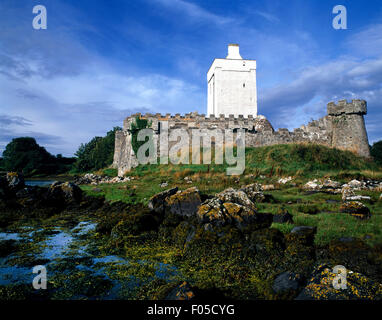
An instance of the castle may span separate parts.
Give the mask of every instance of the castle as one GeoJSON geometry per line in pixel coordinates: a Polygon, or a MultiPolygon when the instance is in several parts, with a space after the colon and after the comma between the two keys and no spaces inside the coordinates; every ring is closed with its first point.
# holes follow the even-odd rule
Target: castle
{"type": "Polygon", "coordinates": [[[142,115],[139,113],[131,115],[123,121],[123,130],[116,132],[113,167],[118,169],[118,174],[122,175],[139,164],[132,148],[132,136],[130,132],[132,122],[138,117],[149,120],[154,137],[157,141],[164,121],[168,125],[169,133],[174,129],[184,128],[188,131],[198,129],[206,136],[210,133],[213,140],[213,129],[231,129],[235,132],[239,129],[245,129],[245,147],[256,147],[269,145],[295,143],[313,143],[351,151],[365,157],[370,157],[369,144],[364,119],[367,109],[366,100],[353,100],[349,102],[342,100],[337,103],[331,102],[327,104],[327,115],[291,131],[283,128],[276,131],[265,117],[257,114],[256,73],[256,60],[243,60],[240,55],[238,45],[229,45],[227,59],[215,59],[207,73],[208,91],[208,118],[203,114],[199,115],[197,112],[189,113],[182,116],[178,114],[173,115],[149,114],[142,115]]]}

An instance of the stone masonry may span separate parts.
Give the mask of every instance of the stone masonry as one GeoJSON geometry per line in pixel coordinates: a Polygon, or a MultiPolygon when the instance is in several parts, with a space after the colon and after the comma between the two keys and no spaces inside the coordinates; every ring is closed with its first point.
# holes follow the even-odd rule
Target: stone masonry
{"type": "MultiPolygon", "coordinates": [[[[191,113],[183,115],[177,114],[173,115],[149,114],[142,115],[138,113],[126,118],[123,123],[123,130],[116,132],[114,160],[113,167],[118,169],[118,174],[122,175],[139,164],[137,160],[131,145],[131,135],[129,131],[131,124],[137,116],[149,120],[154,134],[154,140],[159,141],[158,137],[164,122],[168,123],[169,133],[174,129],[183,128],[187,130],[203,130],[204,135],[211,133],[211,137],[213,141],[213,129],[233,129],[234,133],[237,129],[245,129],[245,147],[256,147],[270,145],[294,143],[314,143],[344,150],[349,150],[363,157],[370,157],[370,153],[368,139],[364,120],[364,116],[367,112],[366,100],[353,100],[349,102],[342,100],[337,104],[330,102],[327,106],[327,115],[317,120],[312,121],[307,124],[295,129],[291,132],[287,129],[279,129],[275,131],[269,121],[262,115],[244,117],[240,115],[235,118],[232,114],[227,117],[223,115],[207,117],[203,114],[191,113]]],[[[158,143],[158,153],[161,144],[158,143]]]]}

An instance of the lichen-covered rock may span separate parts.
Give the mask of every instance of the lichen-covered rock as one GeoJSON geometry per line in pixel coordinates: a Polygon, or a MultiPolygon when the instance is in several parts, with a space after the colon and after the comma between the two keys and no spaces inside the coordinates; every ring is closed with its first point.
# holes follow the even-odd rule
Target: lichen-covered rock
{"type": "Polygon", "coordinates": [[[346,187],[343,187],[341,191],[342,195],[342,201],[346,201],[347,199],[347,198],[355,196],[355,192],[354,192],[353,188],[352,188],[348,186],[344,186],[346,187]]]}
{"type": "Polygon", "coordinates": [[[324,181],[322,185],[323,185],[324,188],[331,189],[337,189],[341,188],[341,183],[340,183],[336,181],[330,180],[332,179],[328,179],[324,181]]]}
{"type": "Polygon", "coordinates": [[[206,224],[210,227],[216,226],[217,227],[221,227],[227,225],[232,225],[241,230],[249,226],[255,227],[257,229],[270,227],[272,220],[272,214],[258,213],[253,209],[253,204],[249,203],[248,206],[241,204],[246,202],[241,197],[239,201],[237,197],[232,197],[231,200],[240,202],[242,203],[225,202],[220,198],[207,199],[199,208],[197,215],[198,219],[202,224],[206,224]]]}
{"type": "Polygon", "coordinates": [[[360,188],[364,187],[365,183],[357,180],[355,179],[351,181],[346,184],[352,188],[360,189],[360,188]]]}
{"type": "Polygon", "coordinates": [[[8,172],[6,176],[6,177],[8,184],[8,188],[13,191],[17,191],[25,187],[25,183],[23,175],[19,173],[15,172],[8,172]]]}
{"type": "Polygon", "coordinates": [[[195,295],[190,285],[185,281],[184,282],[179,285],[178,285],[172,290],[171,291],[165,299],[166,300],[190,300],[195,298],[195,295]]]}
{"type": "Polygon", "coordinates": [[[239,191],[243,191],[247,196],[253,203],[262,202],[265,200],[265,195],[264,197],[262,185],[257,183],[255,183],[244,186],[243,185],[239,191]]]}
{"type": "Polygon", "coordinates": [[[215,197],[223,202],[227,202],[239,204],[245,207],[255,210],[255,206],[253,201],[249,198],[248,194],[243,190],[245,190],[249,192],[251,191],[244,188],[240,189],[241,190],[236,190],[232,188],[229,188],[215,195],[215,197]]]}
{"type": "Polygon", "coordinates": [[[292,177],[287,177],[283,178],[280,178],[278,181],[279,184],[285,184],[291,181],[292,181],[292,177]]]}
{"type": "Polygon", "coordinates": [[[165,205],[168,209],[171,212],[179,215],[188,217],[195,216],[198,209],[202,202],[201,201],[199,190],[195,187],[191,187],[183,191],[178,191],[177,193],[170,196],[165,199],[165,205]]]}
{"type": "Polygon", "coordinates": [[[337,290],[333,284],[333,280],[337,283],[338,278],[338,273],[334,273],[333,267],[323,264],[321,264],[313,270],[311,277],[306,286],[296,299],[297,300],[382,300],[382,285],[379,283],[374,281],[360,273],[354,272],[350,270],[346,270],[346,288],[343,289],[339,288],[337,290]]]}
{"type": "Polygon", "coordinates": [[[371,217],[370,209],[362,203],[358,201],[350,201],[348,202],[344,202],[340,207],[340,212],[349,214],[360,219],[366,219],[371,217]]]}
{"type": "Polygon", "coordinates": [[[369,196],[356,195],[353,188],[352,188],[348,186],[344,186],[341,191],[342,195],[342,201],[346,202],[347,201],[366,201],[370,202],[371,201],[371,197],[369,196]]]}
{"type": "Polygon", "coordinates": [[[317,191],[322,189],[322,185],[320,184],[319,183],[317,179],[313,179],[315,180],[309,181],[303,186],[304,189],[312,191],[317,191]]]}
{"type": "Polygon", "coordinates": [[[171,196],[175,194],[179,190],[177,189],[179,188],[175,187],[156,194],[150,198],[148,205],[149,209],[150,209],[158,213],[163,213],[166,207],[166,199],[171,196]]]}
{"type": "Polygon", "coordinates": [[[56,181],[49,187],[48,192],[48,197],[47,195],[48,200],[54,204],[54,202],[57,202],[57,204],[66,203],[77,202],[78,204],[81,200],[82,196],[82,190],[75,184],[71,182],[60,182],[56,181]]]}

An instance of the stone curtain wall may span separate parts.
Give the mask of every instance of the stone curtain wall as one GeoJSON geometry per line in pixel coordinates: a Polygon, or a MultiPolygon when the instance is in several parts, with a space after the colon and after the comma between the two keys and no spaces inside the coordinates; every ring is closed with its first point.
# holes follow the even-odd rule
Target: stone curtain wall
{"type": "MultiPolygon", "coordinates": [[[[123,130],[116,133],[113,168],[117,168],[120,176],[138,164],[131,145],[131,136],[128,131],[137,116],[147,119],[152,122],[155,138],[159,141],[158,137],[160,130],[160,121],[167,121],[169,130],[182,128],[187,129],[191,139],[191,129],[246,129],[246,147],[256,147],[269,145],[295,143],[314,143],[351,151],[365,157],[370,157],[370,153],[368,139],[364,121],[364,116],[367,112],[366,100],[353,100],[349,103],[345,100],[340,100],[337,105],[332,102],[327,105],[327,116],[313,121],[292,131],[282,128],[275,131],[269,121],[263,116],[234,117],[233,115],[216,117],[211,115],[208,119],[204,114],[200,115],[196,112],[183,115],[178,114],[174,115],[149,114],[141,115],[140,113],[132,115],[124,120],[123,130]]],[[[170,148],[176,142],[168,144],[170,148]]],[[[203,135],[208,135],[208,130],[203,135]]],[[[158,145],[158,156],[160,147],[158,145]]]]}

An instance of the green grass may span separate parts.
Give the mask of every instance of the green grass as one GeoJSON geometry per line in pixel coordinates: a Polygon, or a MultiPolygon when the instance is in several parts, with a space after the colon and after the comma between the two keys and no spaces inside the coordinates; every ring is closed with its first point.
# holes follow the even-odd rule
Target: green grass
{"type": "Polygon", "coordinates": [[[369,208],[372,214],[371,218],[367,220],[360,220],[354,217],[344,213],[339,213],[341,195],[332,195],[320,193],[309,195],[304,195],[298,192],[295,188],[272,192],[272,194],[279,203],[263,203],[258,205],[259,211],[264,212],[276,213],[281,207],[287,209],[289,213],[293,215],[294,224],[284,224],[274,223],[271,227],[276,228],[285,233],[290,232],[292,228],[298,225],[317,226],[317,234],[314,241],[318,245],[324,245],[335,239],[343,237],[351,237],[365,240],[367,243],[373,245],[382,243],[382,201],[377,199],[381,193],[376,191],[364,191],[359,194],[372,196],[373,204],[366,204],[369,208]],[[327,203],[326,200],[336,200],[339,202],[333,203],[327,203]],[[298,198],[302,203],[295,203],[298,198]],[[308,210],[305,208],[314,208],[315,210],[308,210]],[[294,203],[288,205],[289,200],[294,203]],[[318,212],[315,215],[312,211],[318,212]]]}
{"type": "MultiPolygon", "coordinates": [[[[382,168],[371,160],[360,157],[349,151],[344,151],[319,145],[291,144],[285,144],[253,148],[246,148],[246,168],[243,175],[249,174],[274,176],[272,175],[283,176],[289,175],[303,177],[320,177],[324,175],[332,176],[345,179],[351,176],[360,178],[364,176],[375,178],[382,178],[382,168]]],[[[190,173],[204,173],[208,172],[225,173],[228,166],[227,162],[219,166],[213,163],[209,166],[203,164],[199,165],[152,165],[140,166],[132,170],[128,175],[134,175],[141,176],[166,171],[170,174],[180,171],[186,170],[190,173]]],[[[215,157],[212,153],[212,163],[215,157]]]]}
{"type": "Polygon", "coordinates": [[[316,145],[296,145],[291,144],[246,149],[246,170],[242,176],[227,176],[225,171],[227,165],[155,165],[138,166],[127,174],[134,179],[126,183],[120,184],[104,184],[97,186],[80,186],[84,190],[93,195],[104,195],[109,201],[122,201],[134,204],[140,203],[147,205],[150,197],[157,193],[175,186],[183,190],[194,185],[203,193],[212,195],[229,187],[238,188],[243,185],[258,182],[262,184],[273,184],[279,189],[268,193],[273,196],[274,201],[258,204],[259,211],[264,212],[277,213],[282,207],[288,210],[293,216],[295,224],[276,224],[272,226],[288,233],[295,225],[309,225],[319,227],[316,239],[317,244],[324,244],[335,238],[344,237],[364,238],[369,244],[382,243],[382,203],[379,199],[380,192],[370,191],[364,191],[362,194],[371,196],[375,204],[367,204],[372,212],[372,219],[362,221],[346,214],[339,213],[341,195],[332,195],[323,193],[307,194],[301,189],[301,185],[314,178],[330,177],[335,180],[342,182],[346,182],[354,178],[382,179],[382,169],[371,161],[357,156],[350,152],[338,150],[316,145]],[[298,185],[278,185],[277,180],[284,176],[293,176],[293,182],[298,185]],[[186,184],[185,177],[192,178],[192,184],[186,184]],[[168,186],[164,188],[159,187],[162,182],[167,182],[168,186]],[[339,202],[328,202],[327,200],[335,200],[339,202]]]}

